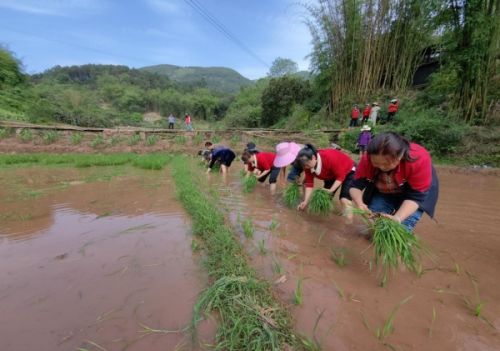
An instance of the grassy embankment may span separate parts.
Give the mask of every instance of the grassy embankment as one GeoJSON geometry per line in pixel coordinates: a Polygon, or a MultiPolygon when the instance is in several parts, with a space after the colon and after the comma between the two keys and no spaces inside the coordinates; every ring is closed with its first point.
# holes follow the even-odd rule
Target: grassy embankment
{"type": "Polygon", "coordinates": [[[193,231],[203,242],[206,254],[205,264],[212,282],[210,286],[201,294],[194,310],[193,323],[195,327],[202,318],[203,313],[217,312],[219,325],[216,337],[215,350],[285,350],[287,345],[298,347],[299,342],[291,328],[291,319],[286,310],[273,295],[269,283],[258,278],[256,272],[249,265],[245,254],[230,226],[226,224],[223,214],[214,204],[216,200],[213,196],[202,191],[202,187],[198,185],[192,169],[193,165],[186,157],[179,156],[172,160],[171,167],[179,198],[193,219],[193,231]]]}

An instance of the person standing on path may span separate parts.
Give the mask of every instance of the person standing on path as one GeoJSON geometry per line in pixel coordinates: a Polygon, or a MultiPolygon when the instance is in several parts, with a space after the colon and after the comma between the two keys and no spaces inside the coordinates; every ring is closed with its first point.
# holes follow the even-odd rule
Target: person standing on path
{"type": "Polygon", "coordinates": [[[187,113],[185,115],[185,124],[186,128],[188,131],[192,131],[193,129],[191,120],[191,116],[187,113]]]}
{"type": "Polygon", "coordinates": [[[367,123],[368,120],[370,115],[371,110],[371,106],[368,102],[367,104],[366,102],[365,107],[363,110],[362,122],[363,124],[367,123]]]}
{"type": "Polygon", "coordinates": [[[175,119],[175,118],[171,113],[168,117],[168,129],[174,129],[175,119]]]}
{"type": "Polygon", "coordinates": [[[388,108],[387,122],[391,122],[393,119],[398,110],[399,105],[399,101],[395,98],[391,100],[389,105],[388,108]]]}
{"type": "Polygon", "coordinates": [[[349,127],[355,127],[357,126],[357,122],[359,118],[360,112],[357,104],[355,104],[352,109],[351,112],[351,118],[350,122],[349,127]]]}
{"type": "Polygon", "coordinates": [[[372,124],[372,126],[375,126],[380,108],[377,102],[372,103],[372,107],[370,113],[370,121],[372,124]]]}
{"type": "Polygon", "coordinates": [[[357,147],[359,150],[360,155],[360,159],[366,152],[367,147],[370,141],[372,136],[371,132],[371,128],[367,125],[363,125],[361,129],[361,133],[359,134],[357,143],[357,147]]]}

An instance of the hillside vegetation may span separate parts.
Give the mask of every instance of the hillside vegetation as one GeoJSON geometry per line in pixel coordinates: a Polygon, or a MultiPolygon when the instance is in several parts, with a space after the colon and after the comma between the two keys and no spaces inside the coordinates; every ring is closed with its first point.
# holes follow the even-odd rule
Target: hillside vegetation
{"type": "Polygon", "coordinates": [[[241,88],[247,87],[253,85],[252,81],[244,77],[233,69],[222,67],[183,67],[166,64],[162,64],[160,65],[149,66],[139,69],[147,72],[156,73],[160,75],[165,76],[174,81],[190,86],[204,87],[216,91],[227,93],[235,93],[239,92],[241,88]]]}

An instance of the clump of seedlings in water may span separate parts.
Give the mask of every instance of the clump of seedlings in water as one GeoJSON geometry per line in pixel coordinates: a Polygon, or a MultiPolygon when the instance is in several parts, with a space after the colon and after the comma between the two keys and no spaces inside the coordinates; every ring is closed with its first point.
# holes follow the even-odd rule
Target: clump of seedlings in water
{"type": "Polygon", "coordinates": [[[255,231],[253,223],[251,218],[248,218],[244,220],[242,224],[243,232],[246,238],[253,238],[253,236],[255,231]]]}
{"type": "Polygon", "coordinates": [[[343,248],[332,248],[331,251],[331,260],[336,263],[339,267],[343,267],[347,265],[348,263],[347,259],[346,258],[346,250],[343,248]]]}
{"type": "Polygon", "coordinates": [[[292,208],[296,207],[299,204],[300,200],[300,188],[298,184],[297,183],[293,183],[289,185],[288,185],[285,190],[283,194],[284,200],[286,206],[292,208]]]}
{"type": "Polygon", "coordinates": [[[252,192],[257,184],[257,177],[253,174],[251,174],[243,178],[242,182],[243,188],[243,192],[247,193],[252,192]]]}
{"type": "Polygon", "coordinates": [[[259,241],[258,244],[259,251],[261,255],[265,255],[267,254],[267,250],[265,246],[265,240],[263,239],[259,241]]]}
{"type": "Polygon", "coordinates": [[[299,278],[297,281],[295,291],[294,289],[293,303],[298,306],[302,305],[303,301],[303,292],[302,290],[303,278],[299,278]]]}
{"type": "Polygon", "coordinates": [[[408,302],[413,296],[414,295],[412,295],[399,302],[394,308],[389,315],[387,319],[382,327],[378,327],[375,332],[375,336],[381,341],[383,342],[386,337],[393,333],[394,329],[394,321],[395,315],[401,306],[408,302]]]}
{"type": "Polygon", "coordinates": [[[275,274],[279,275],[283,275],[285,271],[284,270],[283,265],[278,260],[274,259],[273,260],[273,270],[275,274]]]}
{"type": "Polygon", "coordinates": [[[274,217],[271,221],[271,222],[269,226],[269,230],[272,231],[273,231],[278,228],[280,224],[279,223],[274,217]]]}
{"type": "Polygon", "coordinates": [[[315,189],[312,193],[308,206],[308,210],[310,214],[326,215],[330,213],[332,209],[332,198],[330,194],[326,191],[322,189],[315,189]]]}

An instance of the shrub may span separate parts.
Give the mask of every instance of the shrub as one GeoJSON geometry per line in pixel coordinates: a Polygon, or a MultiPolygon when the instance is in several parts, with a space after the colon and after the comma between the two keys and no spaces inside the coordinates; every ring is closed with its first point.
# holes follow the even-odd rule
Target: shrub
{"type": "Polygon", "coordinates": [[[19,136],[22,142],[28,142],[32,140],[33,139],[33,135],[30,129],[24,129],[20,132],[19,136]]]}
{"type": "Polygon", "coordinates": [[[97,148],[103,145],[104,143],[104,139],[102,135],[97,135],[91,142],[90,144],[92,148],[97,148]]]}
{"type": "Polygon", "coordinates": [[[83,133],[79,132],[75,132],[71,134],[71,142],[73,145],[77,145],[80,144],[83,138],[83,133]]]}
{"type": "Polygon", "coordinates": [[[178,135],[174,138],[174,142],[177,144],[186,144],[187,140],[187,138],[183,135],[178,135]]]}
{"type": "Polygon", "coordinates": [[[54,143],[58,138],[59,140],[59,133],[56,131],[45,131],[42,136],[43,142],[48,145],[54,143]]]}
{"type": "Polygon", "coordinates": [[[147,137],[145,142],[146,146],[154,146],[157,142],[157,137],[153,135],[147,137]]]}
{"type": "Polygon", "coordinates": [[[0,128],[0,140],[3,139],[7,138],[11,136],[13,132],[11,128],[0,128]]]}
{"type": "Polygon", "coordinates": [[[113,136],[112,138],[111,136],[110,142],[109,142],[111,146],[114,146],[120,143],[122,138],[119,136],[113,136]]]}
{"type": "Polygon", "coordinates": [[[128,141],[128,145],[131,146],[138,144],[141,139],[139,134],[136,134],[132,135],[128,141]]]}

